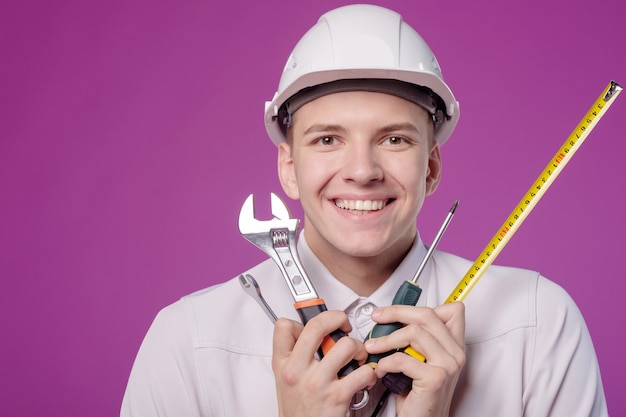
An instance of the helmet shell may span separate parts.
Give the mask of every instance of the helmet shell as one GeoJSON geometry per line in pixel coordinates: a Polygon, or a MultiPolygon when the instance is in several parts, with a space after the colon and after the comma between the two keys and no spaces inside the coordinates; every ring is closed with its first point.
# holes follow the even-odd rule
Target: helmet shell
{"type": "Polygon", "coordinates": [[[277,145],[286,140],[277,121],[279,107],[292,96],[305,88],[343,79],[394,79],[429,88],[442,99],[445,105],[446,120],[436,131],[435,140],[441,145],[448,139],[457,123],[459,115],[459,105],[452,92],[443,79],[442,72],[435,56],[423,38],[394,11],[379,6],[358,4],[341,7],[322,15],[318,21],[297,43],[285,65],[277,91],[271,101],[265,103],[265,125],[270,138],[277,145]]]}

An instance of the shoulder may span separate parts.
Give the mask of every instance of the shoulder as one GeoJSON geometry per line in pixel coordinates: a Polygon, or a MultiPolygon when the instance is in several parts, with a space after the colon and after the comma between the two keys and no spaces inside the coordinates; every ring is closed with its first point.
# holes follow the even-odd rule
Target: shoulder
{"type": "MultiPolygon", "coordinates": [[[[176,317],[172,322],[184,322],[189,329],[193,344],[197,348],[214,348],[255,355],[271,355],[271,339],[273,332],[273,324],[255,300],[242,289],[238,275],[221,284],[209,287],[183,297],[176,303],[165,308],[159,315],[176,317]]],[[[280,272],[272,260],[267,260],[242,273],[252,275],[260,285],[264,297],[279,316],[286,308],[289,312],[293,310],[290,294],[285,292],[286,286],[280,272]]]]}
{"type": "MultiPolygon", "coordinates": [[[[487,339],[515,329],[536,327],[540,319],[550,317],[557,312],[572,317],[580,316],[578,310],[572,299],[562,287],[533,270],[495,265],[491,265],[485,272],[464,301],[468,326],[467,339],[472,340],[487,339]]],[[[440,288],[448,296],[473,265],[472,261],[444,252],[438,252],[435,258],[435,266],[440,288]]]]}
{"type": "MultiPolygon", "coordinates": [[[[218,348],[231,345],[232,349],[258,350],[258,340],[272,337],[272,323],[259,306],[241,287],[237,276],[224,282],[187,295],[160,310],[154,319],[143,342],[143,350],[150,348],[169,351],[191,351],[198,348],[209,347],[218,348]]],[[[258,281],[267,283],[275,280],[275,268],[272,261],[265,261],[245,272],[253,274],[258,281]]],[[[270,285],[266,285],[267,293],[271,291],[270,285]]]]}

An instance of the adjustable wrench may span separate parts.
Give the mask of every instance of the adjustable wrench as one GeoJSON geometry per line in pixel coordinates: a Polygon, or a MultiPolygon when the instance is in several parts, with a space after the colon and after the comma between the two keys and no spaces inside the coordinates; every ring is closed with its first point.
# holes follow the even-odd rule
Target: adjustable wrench
{"type": "MultiPolygon", "coordinates": [[[[254,198],[252,194],[246,199],[241,209],[238,222],[239,229],[242,236],[269,255],[277,264],[290,290],[295,302],[294,306],[304,324],[327,309],[323,300],[319,297],[300,262],[297,252],[296,242],[299,225],[299,219],[291,218],[287,206],[272,192],[271,197],[271,211],[274,218],[266,221],[256,220],[254,212],[254,198]]],[[[340,330],[335,330],[329,335],[325,337],[318,351],[319,357],[322,358],[334,345],[340,338],[347,335],[340,330]]],[[[354,359],[339,371],[339,377],[345,376],[360,366],[354,359]]]]}

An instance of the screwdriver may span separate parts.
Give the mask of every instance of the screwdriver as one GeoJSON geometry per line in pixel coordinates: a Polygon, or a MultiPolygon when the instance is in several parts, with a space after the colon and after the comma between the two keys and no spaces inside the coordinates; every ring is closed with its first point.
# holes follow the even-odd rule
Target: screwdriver
{"type": "MultiPolygon", "coordinates": [[[[411,280],[404,281],[393,298],[392,305],[416,305],[420,297],[422,291],[417,282],[453,217],[460,201],[456,200],[453,204],[427,252],[411,280]]],[[[391,391],[397,394],[402,394],[406,392],[410,389],[412,383],[412,379],[401,373],[391,373],[384,376],[382,379],[383,384],[391,391]]],[[[402,323],[397,322],[393,323],[379,324],[374,325],[365,340],[367,340],[387,335],[403,327],[402,323]]],[[[378,354],[370,354],[366,362],[375,369],[379,360],[400,350],[401,349],[378,354]]],[[[410,346],[402,350],[407,354],[423,362],[426,362],[426,358],[410,346]]]]}

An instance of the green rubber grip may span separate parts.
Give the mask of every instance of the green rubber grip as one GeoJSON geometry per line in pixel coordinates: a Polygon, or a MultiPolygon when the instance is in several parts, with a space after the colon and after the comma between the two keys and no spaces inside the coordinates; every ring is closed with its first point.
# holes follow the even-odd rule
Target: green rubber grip
{"type": "MultiPolygon", "coordinates": [[[[392,305],[416,305],[420,297],[422,290],[417,284],[410,281],[405,281],[400,287],[393,298],[392,305]]],[[[365,340],[367,340],[387,335],[405,326],[401,323],[397,322],[396,323],[380,324],[374,325],[365,340]]],[[[377,354],[370,354],[367,359],[366,363],[373,367],[375,367],[379,360],[403,349],[399,349],[377,354]]]]}
{"type": "Polygon", "coordinates": [[[393,305],[408,305],[415,306],[419,299],[422,291],[420,287],[415,283],[411,281],[405,281],[400,287],[396,293],[392,302],[393,305]]]}

